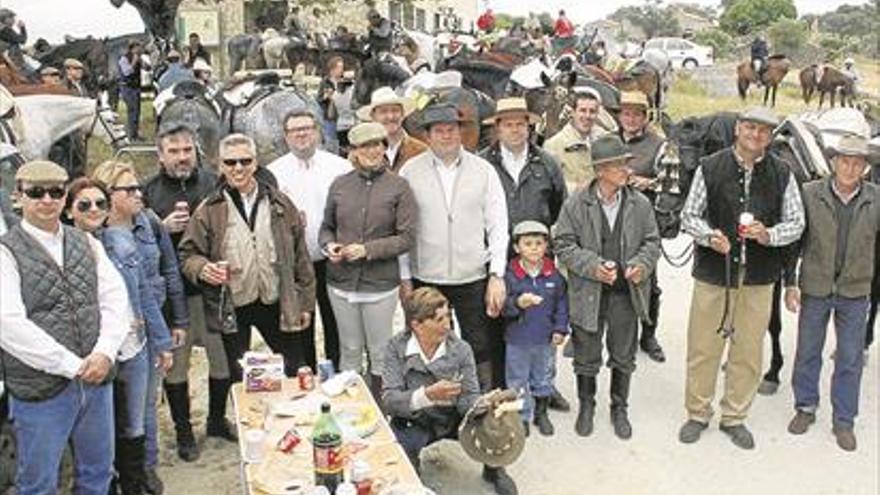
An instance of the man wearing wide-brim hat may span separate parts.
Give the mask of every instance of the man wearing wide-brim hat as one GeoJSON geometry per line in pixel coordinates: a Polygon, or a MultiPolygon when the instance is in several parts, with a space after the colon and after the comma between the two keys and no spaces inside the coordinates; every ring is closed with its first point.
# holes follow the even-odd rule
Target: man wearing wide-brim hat
{"type": "Polygon", "coordinates": [[[874,251],[880,220],[880,187],[863,179],[867,170],[868,142],[864,136],[851,135],[843,137],[830,151],[834,175],[803,185],[803,199],[808,227],[800,244],[799,287],[788,287],[784,296],[789,311],[799,312],[796,356],[792,380],[796,413],[788,427],[789,432],[797,435],[805,433],[816,420],[820,394],[819,385],[828,320],[833,312],[836,335],[836,348],[830,394],[831,409],[829,417],[838,446],[848,452],[857,448],[854,424],[858,411],[865,339],[865,328],[873,273],[876,269],[874,251]]]}
{"type": "Polygon", "coordinates": [[[591,155],[590,150],[591,142],[600,136],[608,133],[598,123],[602,105],[601,95],[595,89],[588,87],[580,87],[574,89],[570,97],[570,104],[572,109],[571,118],[560,131],[546,140],[542,147],[560,162],[566,182],[570,191],[585,186],[594,176],[594,171],[590,164],[591,155]]]}
{"type": "Polygon", "coordinates": [[[607,347],[609,354],[608,365],[611,369],[610,392],[611,419],[615,435],[624,441],[632,436],[632,428],[628,416],[628,400],[631,376],[635,369],[635,355],[639,319],[648,319],[647,311],[651,288],[650,280],[660,254],[660,240],[652,206],[645,196],[629,185],[632,158],[618,136],[609,134],[594,140],[591,151],[596,177],[584,188],[573,194],[565,203],[554,228],[554,245],[559,261],[568,270],[570,317],[579,408],[575,426],[576,434],[586,437],[592,434],[598,375],[602,366],[602,348],[607,347]]]}
{"type": "Polygon", "coordinates": [[[754,449],[754,439],[745,422],[760,382],[764,335],[770,318],[773,285],[781,278],[787,246],[800,238],[805,224],[803,206],[795,177],[786,163],[768,149],[778,117],[763,106],[743,111],[736,120],[734,145],[703,159],[693,178],[691,188],[681,214],[683,230],[695,239],[693,276],[695,280],[688,327],[685,403],[688,418],[678,434],[682,443],[695,443],[707,427],[713,414],[712,406],[722,357],[727,349],[724,394],[721,404],[720,427],[738,448],[754,449]]]}
{"type": "Polygon", "coordinates": [[[422,112],[421,125],[425,128],[429,142],[429,150],[409,160],[399,172],[409,183],[417,204],[418,214],[415,243],[408,256],[401,264],[401,295],[404,299],[414,286],[435,286],[448,298],[460,324],[462,337],[473,347],[480,387],[485,391],[504,384],[504,346],[498,316],[502,308],[505,296],[504,276],[509,238],[507,206],[502,185],[492,165],[462,147],[461,125],[464,120],[455,105],[443,103],[429,106],[422,112]]]}
{"type": "Polygon", "coordinates": [[[377,89],[372,93],[370,104],[359,109],[356,114],[361,121],[373,121],[382,124],[385,128],[388,135],[388,145],[386,154],[392,171],[397,172],[409,159],[426,151],[428,147],[422,142],[408,135],[403,127],[403,122],[415,109],[415,104],[410,98],[398,96],[392,88],[385,86],[377,89]]]}
{"type": "MultiPolygon", "coordinates": [[[[632,185],[646,196],[653,205],[656,194],[652,189],[659,169],[659,163],[666,140],[650,128],[648,120],[649,103],[645,94],[640,91],[623,91],[620,96],[619,111],[617,115],[620,129],[620,135],[627,149],[633,156],[630,166],[633,172],[631,179],[632,185]]],[[[651,322],[641,321],[642,330],[638,346],[655,362],[665,362],[665,355],[656,337],[656,330],[659,319],[660,301],[661,290],[655,273],[651,281],[652,288],[648,312],[651,322]]]]}
{"type": "MultiPolygon", "coordinates": [[[[527,108],[526,99],[519,97],[509,97],[498,100],[495,114],[483,122],[495,127],[497,142],[481,151],[479,155],[493,166],[501,182],[507,200],[508,224],[511,228],[523,221],[530,220],[539,222],[550,228],[556,221],[560,210],[567,196],[567,190],[561,169],[557,160],[530,140],[532,126],[539,124],[542,119],[527,108]]],[[[571,407],[555,387],[550,402],[550,408],[566,411],[571,407]]],[[[555,359],[552,368],[552,374],[555,381],[555,359]]],[[[513,254],[512,247],[508,251],[509,256],[513,254]]]]}
{"type": "Polygon", "coordinates": [[[113,405],[111,368],[130,325],[128,314],[128,295],[122,278],[96,239],[76,229],[62,225],[59,219],[65,207],[67,173],[61,166],[48,161],[31,161],[16,172],[17,187],[21,200],[23,220],[0,237],[0,291],[3,299],[0,309],[0,360],[3,364],[4,384],[10,396],[10,415],[15,418],[16,452],[19,469],[16,478],[16,493],[56,493],[60,461],[69,443],[73,449],[78,491],[82,493],[107,493],[112,475],[113,447],[113,405]]]}

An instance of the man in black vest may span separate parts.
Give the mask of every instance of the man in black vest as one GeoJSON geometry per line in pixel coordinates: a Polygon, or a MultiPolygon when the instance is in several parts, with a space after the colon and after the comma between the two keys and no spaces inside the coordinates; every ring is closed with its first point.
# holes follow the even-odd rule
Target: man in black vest
{"type": "Polygon", "coordinates": [[[799,239],[805,224],[804,210],[795,178],[786,163],[767,150],[777,118],[770,110],[761,107],[748,110],[739,116],[735,130],[735,144],[704,159],[694,176],[690,192],[682,212],[682,227],[696,242],[693,273],[695,279],[689,320],[685,404],[689,418],[678,434],[682,443],[696,443],[711,418],[718,371],[724,351],[728,347],[724,396],[720,403],[722,411],[720,427],[739,448],[750,449],[754,447],[754,439],[744,423],[760,382],[764,334],[769,320],[773,285],[781,277],[786,246],[799,239]]]}
{"type": "Polygon", "coordinates": [[[65,204],[67,173],[59,165],[46,161],[35,161],[24,165],[16,174],[17,187],[21,195],[23,219],[0,238],[0,292],[3,298],[0,313],[0,368],[10,395],[10,412],[16,437],[19,470],[15,479],[18,494],[57,493],[59,467],[67,443],[73,446],[78,493],[94,495],[107,494],[111,480],[114,447],[111,368],[131,324],[126,309],[129,304],[125,284],[98,241],[78,230],[61,225],[59,220],[65,204]]]}

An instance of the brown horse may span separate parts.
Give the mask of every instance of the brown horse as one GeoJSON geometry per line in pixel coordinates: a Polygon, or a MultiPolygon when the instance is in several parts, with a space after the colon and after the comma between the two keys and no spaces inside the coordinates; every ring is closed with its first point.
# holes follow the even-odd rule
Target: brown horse
{"type": "Polygon", "coordinates": [[[815,91],[817,89],[819,81],[818,72],[819,74],[818,68],[816,64],[809,65],[811,66],[806,67],[799,72],[799,81],[801,86],[803,99],[805,104],[809,104],[815,91]]]}
{"type": "Polygon", "coordinates": [[[820,94],[819,108],[822,107],[826,93],[830,95],[830,106],[833,108],[835,104],[835,97],[838,91],[840,92],[841,102],[841,106],[854,106],[854,81],[848,76],[841,71],[831,66],[826,65],[818,81],[817,88],[820,94]]]}
{"type": "MultiPolygon", "coordinates": [[[[784,55],[774,55],[768,58],[767,67],[763,74],[760,82],[765,85],[765,91],[763,100],[763,104],[766,106],[772,89],[772,95],[771,106],[775,107],[776,96],[778,87],[785,77],[790,67],[791,63],[784,55]]],[[[740,97],[745,101],[750,84],[758,84],[758,78],[752,66],[751,61],[744,61],[737,66],[737,87],[740,97]]]]}

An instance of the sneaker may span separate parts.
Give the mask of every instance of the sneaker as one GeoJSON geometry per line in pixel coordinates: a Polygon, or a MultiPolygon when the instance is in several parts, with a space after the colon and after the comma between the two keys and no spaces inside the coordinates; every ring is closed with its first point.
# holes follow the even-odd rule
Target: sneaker
{"type": "Polygon", "coordinates": [[[759,386],[758,391],[757,389],[758,394],[764,395],[766,396],[773,395],[777,392],[780,385],[779,382],[765,379],[763,379],[759,386]]]}
{"type": "Polygon", "coordinates": [[[679,435],[679,439],[681,443],[689,444],[697,442],[700,439],[702,432],[709,426],[705,423],[691,419],[690,419],[680,428],[679,435]]]}
{"type": "Polygon", "coordinates": [[[798,410],[788,426],[788,432],[795,435],[800,435],[806,433],[811,425],[815,422],[815,414],[804,411],[798,410]]]}
{"type": "Polygon", "coordinates": [[[852,427],[840,426],[834,426],[832,431],[836,438],[837,445],[845,451],[851,452],[856,450],[857,446],[856,438],[852,427]]]}
{"type": "Polygon", "coordinates": [[[740,424],[738,425],[721,425],[720,430],[729,436],[731,440],[736,446],[749,451],[755,447],[754,439],[751,433],[744,424],[740,424]]]}

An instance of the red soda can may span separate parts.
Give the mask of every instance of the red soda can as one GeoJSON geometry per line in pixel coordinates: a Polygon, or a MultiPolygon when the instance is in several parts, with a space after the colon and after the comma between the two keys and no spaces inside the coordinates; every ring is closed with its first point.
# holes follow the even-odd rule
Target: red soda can
{"type": "Polygon", "coordinates": [[[223,283],[229,283],[230,279],[230,270],[228,261],[217,261],[216,263],[217,267],[223,270],[223,283]]]}
{"type": "Polygon", "coordinates": [[[294,428],[290,428],[277,443],[277,449],[286,454],[291,453],[295,448],[295,447],[301,443],[302,438],[298,431],[294,428]]]}
{"type": "Polygon", "coordinates": [[[313,373],[310,367],[306,366],[303,366],[298,369],[297,374],[299,388],[302,390],[310,391],[315,388],[315,381],[313,373]]]}

